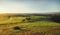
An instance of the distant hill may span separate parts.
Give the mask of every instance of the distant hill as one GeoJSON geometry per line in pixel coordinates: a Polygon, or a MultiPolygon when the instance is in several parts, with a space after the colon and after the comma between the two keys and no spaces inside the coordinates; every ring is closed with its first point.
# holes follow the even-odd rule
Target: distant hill
{"type": "Polygon", "coordinates": [[[0,17],[7,16],[32,16],[30,15],[35,16],[45,16],[49,15],[47,16],[51,15],[55,15],[53,14],[60,15],[60,12],[56,12],[54,13],[43,13],[45,14],[39,13],[10,13],[0,14],[0,17]]]}
{"type": "Polygon", "coordinates": [[[0,14],[0,17],[7,16],[9,16],[9,14],[0,14]]]}

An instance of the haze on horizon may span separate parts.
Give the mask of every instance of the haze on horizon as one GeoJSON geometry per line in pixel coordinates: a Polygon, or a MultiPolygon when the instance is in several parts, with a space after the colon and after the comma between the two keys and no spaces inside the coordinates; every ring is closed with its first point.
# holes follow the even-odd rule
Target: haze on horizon
{"type": "Polygon", "coordinates": [[[0,13],[45,13],[56,12],[60,12],[60,0],[0,0],[0,13]]]}

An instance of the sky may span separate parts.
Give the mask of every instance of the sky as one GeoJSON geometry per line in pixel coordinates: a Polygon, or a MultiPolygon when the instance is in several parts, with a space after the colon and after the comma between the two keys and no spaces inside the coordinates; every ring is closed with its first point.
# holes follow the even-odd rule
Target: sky
{"type": "Polygon", "coordinates": [[[0,13],[45,13],[56,12],[60,12],[60,0],[0,0],[0,13]]]}

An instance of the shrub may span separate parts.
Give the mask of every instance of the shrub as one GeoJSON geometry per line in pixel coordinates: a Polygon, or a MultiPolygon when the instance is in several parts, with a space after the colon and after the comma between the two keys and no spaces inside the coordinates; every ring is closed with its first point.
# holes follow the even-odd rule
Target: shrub
{"type": "Polygon", "coordinates": [[[17,26],[16,26],[12,29],[17,30],[21,30],[21,28],[17,26]]]}
{"type": "Polygon", "coordinates": [[[21,21],[24,22],[26,20],[24,19],[21,21]]]}

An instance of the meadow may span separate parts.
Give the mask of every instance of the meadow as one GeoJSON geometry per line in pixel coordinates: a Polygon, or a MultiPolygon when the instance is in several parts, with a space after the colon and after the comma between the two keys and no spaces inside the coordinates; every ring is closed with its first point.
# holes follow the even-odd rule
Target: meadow
{"type": "Polygon", "coordinates": [[[60,23],[54,22],[53,21],[48,18],[50,17],[44,16],[28,16],[30,17],[26,16],[26,17],[24,15],[24,17],[20,16],[9,16],[11,17],[6,16],[2,16],[1,18],[0,16],[0,35],[60,35],[60,23]],[[29,20],[25,19],[28,17],[29,18],[31,18],[29,20]],[[15,28],[16,27],[18,28],[15,28]]]}

